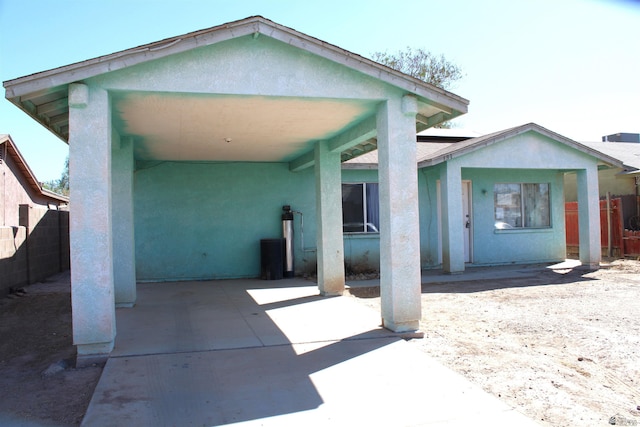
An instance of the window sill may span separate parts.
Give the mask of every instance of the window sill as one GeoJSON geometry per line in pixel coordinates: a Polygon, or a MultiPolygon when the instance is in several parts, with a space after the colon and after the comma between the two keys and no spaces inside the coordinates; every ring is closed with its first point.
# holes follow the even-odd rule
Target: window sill
{"type": "Polygon", "coordinates": [[[553,233],[554,231],[553,227],[549,227],[545,228],[523,228],[501,229],[493,229],[494,234],[526,234],[549,233],[553,233]]]}

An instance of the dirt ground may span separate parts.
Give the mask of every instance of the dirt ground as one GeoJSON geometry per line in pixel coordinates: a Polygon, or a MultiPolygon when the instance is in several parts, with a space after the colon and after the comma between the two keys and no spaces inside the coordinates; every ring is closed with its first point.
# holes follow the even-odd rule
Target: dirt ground
{"type": "Polygon", "coordinates": [[[81,422],[103,368],[96,366],[79,369],[73,368],[75,349],[72,344],[70,287],[67,273],[50,278],[47,282],[25,287],[26,295],[0,299],[0,397],[0,426],[78,426],[81,422]]]}
{"type": "MultiPolygon", "coordinates": [[[[420,324],[426,338],[411,342],[428,354],[542,425],[570,426],[640,425],[640,261],[617,260],[595,272],[575,270],[545,271],[533,279],[528,278],[422,285],[423,316],[420,324]]],[[[356,289],[351,291],[358,301],[379,310],[379,288],[356,289]]]]}
{"type": "MultiPolygon", "coordinates": [[[[422,291],[423,315],[421,326],[426,338],[410,342],[430,355],[543,425],[562,426],[572,425],[603,426],[613,421],[618,425],[640,425],[640,261],[618,260],[594,273],[576,270],[546,271],[535,278],[491,280],[423,285],[422,291]]],[[[0,299],[0,425],[41,426],[76,426],[80,424],[102,370],[101,365],[76,370],[72,365],[75,349],[72,345],[70,295],[68,275],[62,274],[43,283],[26,287],[26,295],[0,299]]],[[[379,310],[379,288],[358,288],[351,291],[356,300],[379,310]]]]}

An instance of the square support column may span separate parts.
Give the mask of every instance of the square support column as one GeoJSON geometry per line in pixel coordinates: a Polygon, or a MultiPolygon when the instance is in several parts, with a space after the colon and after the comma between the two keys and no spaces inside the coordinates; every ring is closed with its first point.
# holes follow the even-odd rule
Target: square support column
{"type": "Polygon", "coordinates": [[[595,164],[592,168],[577,171],[577,184],[579,231],[579,255],[582,265],[592,269],[598,269],[601,258],[600,225],[599,190],[597,167],[595,164]]]}
{"type": "Polygon", "coordinates": [[[464,242],[464,238],[462,226],[463,211],[462,198],[462,188],[461,169],[459,166],[445,162],[440,174],[441,186],[442,250],[443,271],[452,274],[461,273],[465,270],[464,242]]]}
{"type": "Polygon", "coordinates": [[[111,183],[111,161],[112,151],[110,105],[109,95],[105,90],[72,83],[69,87],[69,117],[71,133],[69,143],[71,203],[72,208],[70,216],[70,237],[73,331],[73,339],[77,349],[77,365],[83,366],[106,358],[113,348],[116,332],[113,275],[111,183]]]}
{"type": "Polygon", "coordinates": [[[384,327],[396,332],[408,332],[418,330],[421,316],[421,284],[418,193],[416,148],[416,127],[417,101],[414,97],[406,96],[402,98],[391,99],[381,105],[377,113],[377,123],[379,167],[380,221],[380,276],[382,321],[384,327]]]}
{"type": "Polygon", "coordinates": [[[342,295],[345,285],[344,260],[344,249],[342,223],[341,164],[339,152],[334,153],[330,152],[326,140],[316,143],[314,154],[315,162],[316,203],[316,214],[318,223],[317,230],[317,253],[318,285],[321,295],[342,295]]]}
{"type": "Polygon", "coordinates": [[[134,168],[133,141],[131,137],[120,138],[114,131],[112,154],[112,211],[113,233],[114,281],[116,307],[132,307],[136,300],[136,286],[135,263],[133,192],[133,174],[134,168]]]}

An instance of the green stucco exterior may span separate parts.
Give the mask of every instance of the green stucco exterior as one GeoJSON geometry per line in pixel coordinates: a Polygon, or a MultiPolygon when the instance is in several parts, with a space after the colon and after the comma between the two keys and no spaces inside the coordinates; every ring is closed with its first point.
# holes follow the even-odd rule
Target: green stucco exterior
{"type": "MultiPolygon", "coordinates": [[[[316,208],[313,169],[290,173],[287,163],[204,163],[182,162],[138,162],[134,176],[135,259],[137,280],[146,281],[240,278],[251,278],[260,276],[260,239],[282,238],[281,217],[282,205],[290,205],[293,210],[301,213],[294,214],[294,262],[297,275],[314,274],[316,267],[316,208]]],[[[344,234],[345,263],[349,269],[379,269],[379,234],[344,234]]],[[[342,182],[377,182],[377,170],[360,171],[346,170],[342,172],[342,182]]]]}
{"type": "MultiPolygon", "coordinates": [[[[514,263],[528,263],[558,261],[565,259],[564,201],[563,197],[562,174],[554,170],[462,168],[462,179],[471,181],[472,219],[472,264],[477,265],[496,265],[514,263]],[[551,227],[542,229],[494,230],[494,199],[493,192],[494,184],[507,182],[520,183],[549,183],[551,196],[551,227]]],[[[438,196],[437,189],[441,165],[433,167],[421,169],[419,173],[419,181],[423,184],[420,192],[421,232],[421,259],[423,268],[439,267],[439,237],[437,204],[438,196]]]]}
{"type": "MultiPolygon", "coordinates": [[[[286,163],[137,162],[134,183],[136,275],[138,280],[146,281],[258,277],[260,273],[260,239],[281,237],[281,208],[285,204],[302,213],[294,216],[294,248],[296,275],[314,274],[316,266],[316,201],[313,170],[291,172],[286,163]]],[[[454,160],[461,168],[461,179],[471,181],[472,219],[472,265],[492,265],[562,261],[565,257],[564,188],[563,176],[572,164],[574,168],[594,166],[595,160],[548,138],[529,133],[465,155],[454,160]],[[539,229],[495,230],[493,184],[506,183],[550,183],[551,227],[539,229]],[[490,167],[504,160],[489,160],[504,150],[526,149],[545,150],[547,160],[536,163],[535,158],[522,157],[528,161],[508,167],[490,167]],[[556,162],[556,168],[544,167],[556,162]],[[487,167],[477,167],[482,161],[487,167]]],[[[441,267],[438,190],[443,164],[417,169],[419,198],[420,228],[420,266],[425,269],[441,267]]],[[[343,235],[345,265],[349,271],[378,270],[380,263],[380,235],[373,233],[347,233],[343,235]]],[[[342,169],[342,183],[378,182],[378,170],[342,169]]],[[[442,207],[442,215],[447,215],[446,207],[442,207]]]]}
{"type": "MultiPolygon", "coordinates": [[[[315,250],[315,195],[312,170],[295,173],[290,172],[286,163],[208,163],[157,162],[153,163],[139,163],[135,172],[135,194],[136,272],[138,280],[149,281],[258,277],[260,273],[260,239],[282,238],[281,214],[283,205],[289,205],[304,215],[304,249],[315,250]]],[[[295,265],[299,274],[315,271],[315,251],[304,252],[300,238],[300,216],[296,214],[295,265]]]]}

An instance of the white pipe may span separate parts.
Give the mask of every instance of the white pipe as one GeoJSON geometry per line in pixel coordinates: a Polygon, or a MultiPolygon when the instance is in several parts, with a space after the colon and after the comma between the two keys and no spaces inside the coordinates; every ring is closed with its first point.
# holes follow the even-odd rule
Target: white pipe
{"type": "Polygon", "coordinates": [[[303,252],[315,252],[318,250],[315,248],[305,248],[304,245],[304,229],[303,216],[302,212],[292,210],[291,212],[295,214],[299,214],[301,219],[300,221],[301,225],[300,227],[301,243],[300,247],[303,252]]]}

